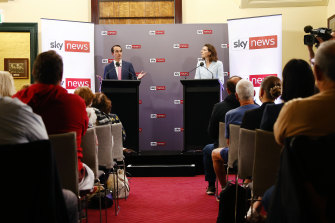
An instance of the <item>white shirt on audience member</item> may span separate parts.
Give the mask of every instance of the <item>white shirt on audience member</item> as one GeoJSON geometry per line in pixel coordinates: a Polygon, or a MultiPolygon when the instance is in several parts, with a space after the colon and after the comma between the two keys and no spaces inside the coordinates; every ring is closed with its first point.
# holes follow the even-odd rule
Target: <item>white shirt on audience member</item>
{"type": "Polygon", "coordinates": [[[0,144],[13,144],[26,143],[34,141],[43,140],[48,140],[48,135],[45,126],[41,117],[33,112],[30,106],[26,105],[17,98],[4,97],[0,97],[0,144]]]}

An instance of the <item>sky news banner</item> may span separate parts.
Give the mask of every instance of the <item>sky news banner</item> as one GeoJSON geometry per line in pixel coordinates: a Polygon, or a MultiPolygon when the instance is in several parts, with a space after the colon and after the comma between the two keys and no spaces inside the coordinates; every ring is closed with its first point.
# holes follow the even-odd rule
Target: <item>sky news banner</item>
{"type": "Polygon", "coordinates": [[[45,19],[41,19],[42,52],[50,50],[55,50],[63,59],[63,68],[64,66],[63,79],[61,85],[71,93],[73,93],[76,88],[82,86],[87,86],[91,88],[93,92],[95,92],[94,57],[94,23],[89,23],[68,21],[45,19]]]}
{"type": "MultiPolygon", "coordinates": [[[[126,25],[95,25],[95,42],[100,43],[95,46],[95,65],[96,74],[102,76],[106,65],[112,62],[113,58],[111,52],[111,47],[116,44],[121,45],[123,52],[123,59],[132,63],[137,74],[143,71],[147,72],[146,76],[141,80],[139,96],[139,152],[171,153],[179,153],[184,149],[183,140],[183,87],[179,80],[184,79],[194,79],[195,70],[198,60],[201,56],[200,51],[205,43],[209,43],[215,46],[218,54],[219,60],[223,61],[225,71],[227,76],[229,70],[228,39],[227,24],[144,24],[138,25],[128,24],[126,25]]],[[[95,88],[99,88],[97,80],[95,88]]]]}
{"type": "Polygon", "coordinates": [[[256,94],[255,98],[257,103],[261,104],[259,97],[259,88],[262,81],[266,76],[276,76],[282,79],[282,15],[272,15],[271,16],[267,16],[247,18],[228,20],[229,50],[229,56],[230,74],[231,76],[236,75],[249,80],[252,82],[255,88],[256,94]]]}

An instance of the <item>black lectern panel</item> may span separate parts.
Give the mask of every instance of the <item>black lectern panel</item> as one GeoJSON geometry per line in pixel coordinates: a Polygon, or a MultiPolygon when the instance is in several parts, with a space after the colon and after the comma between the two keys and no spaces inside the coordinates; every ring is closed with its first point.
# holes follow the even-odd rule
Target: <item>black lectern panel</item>
{"type": "Polygon", "coordinates": [[[193,150],[202,150],[205,145],[211,143],[212,141],[208,135],[207,130],[209,121],[212,111],[214,104],[219,102],[220,98],[220,85],[217,79],[202,79],[198,80],[180,80],[183,85],[183,96],[184,102],[183,106],[184,110],[184,151],[193,150]]]}
{"type": "Polygon", "coordinates": [[[101,90],[112,102],[112,109],[111,113],[114,113],[118,115],[121,121],[126,132],[126,140],[123,147],[132,149],[138,152],[139,148],[139,87],[140,81],[136,80],[103,80],[102,83],[101,90]]]}

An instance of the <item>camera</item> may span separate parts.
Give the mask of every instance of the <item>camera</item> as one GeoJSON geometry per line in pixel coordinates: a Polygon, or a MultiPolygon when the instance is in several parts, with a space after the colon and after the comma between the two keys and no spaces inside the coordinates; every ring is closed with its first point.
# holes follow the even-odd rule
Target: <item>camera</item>
{"type": "Polygon", "coordinates": [[[316,38],[316,37],[320,37],[323,41],[326,41],[332,38],[331,34],[332,30],[327,28],[323,28],[313,29],[313,27],[309,25],[307,26],[305,26],[304,29],[305,33],[311,33],[307,35],[304,35],[304,44],[307,45],[311,46],[315,44],[316,46],[317,47],[318,47],[320,43],[316,38]]]}

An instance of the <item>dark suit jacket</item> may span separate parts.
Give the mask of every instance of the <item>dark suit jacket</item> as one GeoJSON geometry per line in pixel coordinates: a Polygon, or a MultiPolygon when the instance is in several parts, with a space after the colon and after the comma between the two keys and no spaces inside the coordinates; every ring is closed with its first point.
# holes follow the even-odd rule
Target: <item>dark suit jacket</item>
{"type": "Polygon", "coordinates": [[[282,108],[284,104],[285,103],[280,103],[282,104],[273,104],[267,105],[265,109],[264,110],[261,122],[260,129],[261,129],[273,132],[273,127],[282,108]]]}
{"type": "MultiPolygon", "coordinates": [[[[124,80],[137,80],[136,74],[134,70],[133,65],[129,62],[122,60],[122,68],[121,72],[122,74],[121,79],[124,80]]],[[[114,60],[113,62],[107,65],[104,70],[104,79],[113,79],[117,80],[118,79],[117,74],[114,63],[116,62],[114,60]]]]}
{"type": "Polygon", "coordinates": [[[218,145],[219,129],[219,122],[225,122],[225,116],[227,112],[240,106],[239,102],[236,98],[235,94],[231,94],[226,97],[223,101],[215,104],[213,108],[212,114],[209,122],[208,131],[210,137],[214,140],[215,140],[214,143],[215,149],[218,145]]]}
{"type": "Polygon", "coordinates": [[[260,128],[261,121],[263,114],[263,112],[266,106],[272,104],[274,104],[270,102],[265,102],[267,103],[264,103],[258,108],[246,111],[244,115],[242,120],[241,127],[242,128],[253,130],[260,128]]]}

